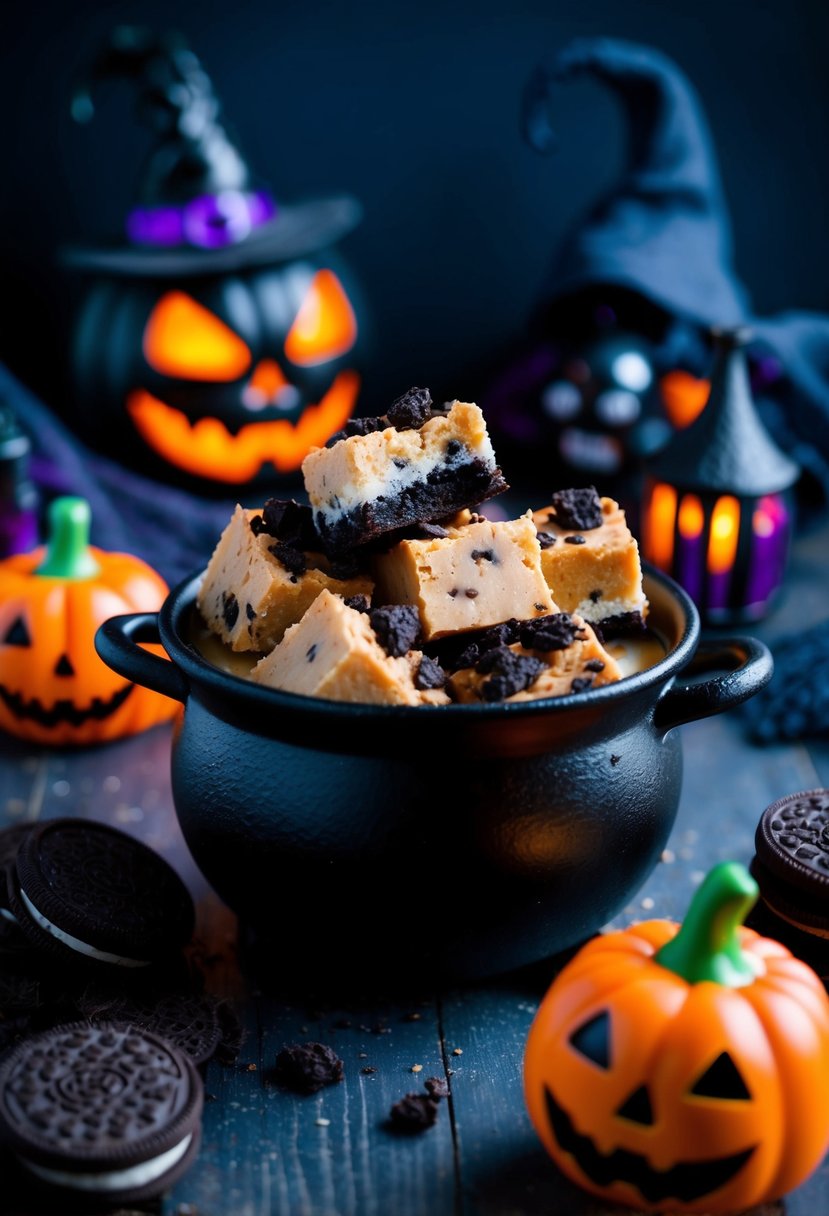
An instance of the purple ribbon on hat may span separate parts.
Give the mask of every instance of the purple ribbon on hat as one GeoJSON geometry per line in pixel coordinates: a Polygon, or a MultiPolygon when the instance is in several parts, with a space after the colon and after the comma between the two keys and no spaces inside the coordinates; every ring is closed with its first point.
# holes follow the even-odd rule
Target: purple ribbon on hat
{"type": "Polygon", "coordinates": [[[135,244],[171,247],[186,245],[214,249],[246,240],[252,231],[274,218],[277,212],[276,202],[268,191],[245,192],[225,189],[222,193],[201,195],[183,204],[135,208],[128,214],[126,226],[129,238],[135,244]]]}

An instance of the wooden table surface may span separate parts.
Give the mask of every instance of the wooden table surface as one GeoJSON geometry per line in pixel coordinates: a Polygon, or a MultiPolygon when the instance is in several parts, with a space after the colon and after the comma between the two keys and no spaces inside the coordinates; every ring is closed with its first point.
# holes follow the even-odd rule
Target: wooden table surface
{"type": "MultiPolygon", "coordinates": [[[[77,751],[40,749],[7,739],[0,743],[0,818],[10,824],[67,814],[100,819],[145,839],[179,870],[198,902],[198,934],[215,960],[207,975],[210,988],[234,1001],[248,1034],[236,1065],[208,1064],[202,1149],[190,1173],[160,1202],[147,1209],[167,1216],[449,1216],[550,1216],[555,1213],[589,1216],[622,1211],[584,1196],[559,1175],[537,1141],[524,1109],[521,1084],[522,1051],[532,1015],[553,974],[550,963],[461,990],[417,991],[413,999],[334,1007],[309,998],[286,1000],[260,992],[245,979],[238,962],[236,920],[207,887],[186,851],[172,807],[169,777],[170,729],[163,727],[120,743],[77,751]],[[308,1098],[296,1096],[273,1084],[274,1056],[285,1043],[309,1039],[331,1044],[345,1061],[345,1081],[308,1098]],[[394,1136],[385,1124],[391,1104],[430,1076],[449,1077],[451,1092],[434,1127],[415,1137],[394,1136]]],[[[829,739],[760,747],[750,743],[738,711],[681,728],[686,762],[682,799],[674,831],[661,863],[615,924],[655,916],[681,917],[696,884],[711,864],[724,859],[750,861],[756,822],[767,804],[786,793],[829,784],[829,739]]],[[[772,617],[752,631],[766,641],[826,618],[829,589],[829,528],[798,540],[783,601],[772,617]]],[[[799,1189],[763,1212],[816,1216],[829,1211],[829,1161],[799,1189]]],[[[35,1209],[31,1196],[0,1187],[0,1211],[24,1216],[35,1209]]]]}

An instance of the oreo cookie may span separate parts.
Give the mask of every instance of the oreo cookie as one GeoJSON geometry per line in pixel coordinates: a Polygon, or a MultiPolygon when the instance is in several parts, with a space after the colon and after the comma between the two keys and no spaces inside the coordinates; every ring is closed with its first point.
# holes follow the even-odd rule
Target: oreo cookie
{"type": "Polygon", "coordinates": [[[218,1002],[210,996],[180,993],[155,993],[151,991],[142,996],[135,994],[122,999],[109,1011],[108,1018],[115,1021],[128,1023],[160,1036],[180,1049],[197,1065],[204,1063],[216,1053],[223,1037],[218,1012],[218,1002]]]}
{"type": "Polygon", "coordinates": [[[22,824],[8,827],[0,831],[0,951],[16,950],[29,948],[29,944],[19,927],[16,917],[11,910],[9,892],[9,876],[15,864],[17,854],[20,846],[32,830],[32,824],[22,824]]]}
{"type": "Polygon", "coordinates": [[[184,1174],[199,1150],[203,1086],[192,1061],[174,1045],[147,1031],[120,1024],[95,1026],[75,1022],[26,1039],[9,1053],[0,1067],[0,1132],[22,1167],[42,1185],[84,1198],[86,1204],[113,1206],[155,1198],[184,1174]]]}
{"type": "Polygon", "coordinates": [[[760,888],[761,901],[758,905],[758,917],[747,923],[777,938],[825,975],[829,965],[829,789],[815,789],[787,795],[769,806],[762,815],[755,834],[755,853],[750,869],[760,888]]]}
{"type": "Polygon", "coordinates": [[[67,962],[140,969],[165,959],[189,942],[194,928],[194,910],[191,896],[174,870],[154,851],[123,832],[103,824],[80,819],[57,819],[35,825],[19,846],[9,877],[9,905],[22,933],[33,946],[52,952],[67,962]]]}

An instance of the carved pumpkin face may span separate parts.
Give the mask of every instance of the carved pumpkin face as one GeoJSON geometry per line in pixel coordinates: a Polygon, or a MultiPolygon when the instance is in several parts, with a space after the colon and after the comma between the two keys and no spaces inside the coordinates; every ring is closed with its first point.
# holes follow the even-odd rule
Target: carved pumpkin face
{"type": "Polygon", "coordinates": [[[329,267],[305,261],[236,275],[212,276],[166,284],[133,279],[98,285],[89,295],[77,333],[76,362],[87,412],[94,411],[98,443],[135,462],[137,436],[152,469],[227,487],[296,473],[311,446],[321,445],[350,418],[356,404],[361,379],[352,362],[359,334],[355,312],[340,275],[329,267]]]}
{"type": "Polygon", "coordinates": [[[563,1172],[589,1191],[639,1209],[722,1213],[741,1210],[775,1197],[797,1185],[824,1156],[829,1126],[825,1105],[829,1096],[829,1003],[817,977],[780,945],[741,928],[738,947],[764,972],[746,986],[732,987],[709,981],[693,983],[653,961],[654,954],[677,933],[677,925],[656,920],[593,940],[562,972],[542,1002],[528,1039],[525,1063],[525,1092],[530,1115],[541,1140],[563,1172]]]}
{"type": "MultiPolygon", "coordinates": [[[[84,542],[68,545],[73,561],[57,574],[43,572],[48,550],[41,548],[0,562],[0,728],[18,737],[46,744],[84,744],[106,741],[139,731],[171,717],[178,706],[167,698],[123,680],[96,655],[93,638],[99,625],[110,616],[132,611],[157,611],[167,594],[166,584],[146,563],[135,557],[87,547],[84,542]]],[[[60,499],[51,506],[63,508],[80,500],[60,499]]]]}

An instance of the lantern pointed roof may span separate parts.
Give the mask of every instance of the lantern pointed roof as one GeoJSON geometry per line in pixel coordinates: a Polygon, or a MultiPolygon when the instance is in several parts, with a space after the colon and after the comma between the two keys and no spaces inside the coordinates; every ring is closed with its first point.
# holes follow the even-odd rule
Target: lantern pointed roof
{"type": "Polygon", "coordinates": [[[799,474],[799,467],[775,443],[766,429],[757,411],[750,386],[745,346],[752,338],[748,328],[712,330],[716,351],[709,400],[698,418],[685,430],[678,432],[664,449],[648,463],[648,471],[654,476],[690,490],[735,494],[742,497],[754,497],[783,491],[794,483],[799,474]]]}

